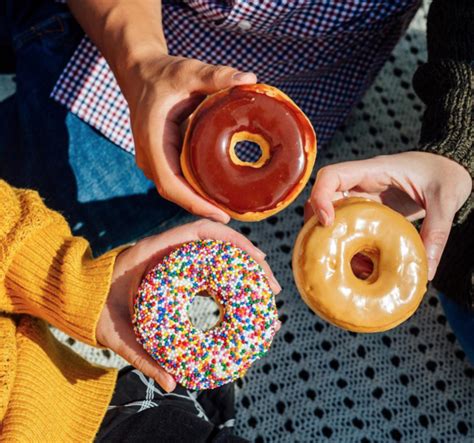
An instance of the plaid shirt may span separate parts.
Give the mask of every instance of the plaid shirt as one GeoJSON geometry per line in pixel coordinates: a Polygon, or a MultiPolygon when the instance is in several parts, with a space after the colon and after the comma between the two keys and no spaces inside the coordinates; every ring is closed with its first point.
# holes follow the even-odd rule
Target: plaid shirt
{"type": "MultiPolygon", "coordinates": [[[[269,83],[283,90],[303,109],[314,125],[320,147],[325,145],[370,84],[414,14],[419,4],[419,0],[332,0],[162,0],[163,27],[170,54],[193,58],[212,64],[229,65],[241,70],[255,72],[260,82],[269,83]]],[[[134,147],[127,104],[107,63],[92,42],[85,36],[54,87],[51,96],[126,151],[133,153],[134,147]]]]}

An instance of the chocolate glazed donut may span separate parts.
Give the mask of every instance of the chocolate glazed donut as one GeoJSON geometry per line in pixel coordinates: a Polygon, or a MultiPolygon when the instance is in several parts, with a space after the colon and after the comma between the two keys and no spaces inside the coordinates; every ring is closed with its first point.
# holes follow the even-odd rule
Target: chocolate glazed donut
{"type": "Polygon", "coordinates": [[[302,190],[309,179],[316,157],[316,137],[311,124],[303,112],[282,92],[266,84],[239,86],[218,92],[203,101],[191,118],[186,134],[181,159],[182,170],[187,180],[196,191],[231,215],[235,219],[250,221],[255,221],[263,219],[282,210],[294,200],[302,190]],[[235,152],[236,143],[245,140],[258,144],[262,153],[258,161],[254,163],[240,161],[235,152]]]}

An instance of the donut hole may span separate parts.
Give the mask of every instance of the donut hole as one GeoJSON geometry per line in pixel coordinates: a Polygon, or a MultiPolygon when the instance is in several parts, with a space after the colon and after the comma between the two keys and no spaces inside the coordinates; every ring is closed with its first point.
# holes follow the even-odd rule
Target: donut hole
{"type": "Polygon", "coordinates": [[[365,249],[356,253],[351,259],[350,264],[352,271],[355,277],[368,283],[373,283],[378,277],[377,263],[379,258],[379,251],[375,249],[365,249]]]}
{"type": "Polygon", "coordinates": [[[242,131],[233,134],[230,142],[229,151],[230,158],[234,165],[244,167],[261,168],[270,159],[270,146],[267,140],[262,135],[251,133],[246,131],[242,131]]]}
{"type": "Polygon", "coordinates": [[[259,144],[255,142],[247,140],[244,140],[237,143],[234,148],[235,154],[238,159],[243,163],[257,163],[263,155],[263,152],[259,144]]]}
{"type": "Polygon", "coordinates": [[[202,331],[207,331],[215,327],[220,323],[221,317],[221,306],[217,303],[212,295],[205,291],[202,291],[196,295],[190,305],[189,305],[187,314],[193,326],[202,331]]]}

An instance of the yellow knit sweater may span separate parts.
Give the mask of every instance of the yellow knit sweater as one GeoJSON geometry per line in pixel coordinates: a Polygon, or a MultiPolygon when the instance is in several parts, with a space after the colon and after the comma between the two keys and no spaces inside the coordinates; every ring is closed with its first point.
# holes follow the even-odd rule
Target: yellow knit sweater
{"type": "Polygon", "coordinates": [[[93,259],[87,240],[73,237],[63,217],[45,206],[36,192],[11,188],[0,179],[0,441],[17,442],[85,442],[93,440],[112,395],[116,378],[116,371],[91,365],[58,342],[49,332],[47,323],[54,325],[77,339],[97,346],[95,334],[96,325],[108,292],[117,251],[113,251],[97,259],[93,259]]]}

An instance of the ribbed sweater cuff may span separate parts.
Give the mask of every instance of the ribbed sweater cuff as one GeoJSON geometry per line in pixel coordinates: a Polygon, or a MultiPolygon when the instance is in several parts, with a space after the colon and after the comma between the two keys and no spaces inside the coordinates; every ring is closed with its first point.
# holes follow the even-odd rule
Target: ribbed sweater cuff
{"type": "Polygon", "coordinates": [[[117,255],[122,249],[116,249],[96,259],[93,258],[87,241],[83,238],[58,236],[54,231],[54,227],[50,225],[26,239],[19,251],[15,255],[6,275],[6,285],[14,313],[25,313],[45,320],[75,338],[91,345],[97,345],[96,328],[99,317],[109,291],[115,259],[117,255]]]}

